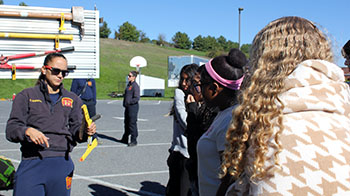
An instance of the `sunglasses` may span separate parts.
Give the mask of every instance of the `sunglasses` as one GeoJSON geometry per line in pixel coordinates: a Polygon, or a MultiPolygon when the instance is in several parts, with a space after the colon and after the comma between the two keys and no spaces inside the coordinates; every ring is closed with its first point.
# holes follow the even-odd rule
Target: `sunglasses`
{"type": "Polygon", "coordinates": [[[50,65],[48,65],[43,66],[47,69],[49,69],[53,75],[59,75],[61,72],[63,77],[64,77],[68,76],[69,72],[68,70],[63,70],[49,66],[50,65]]]}
{"type": "Polygon", "coordinates": [[[133,77],[133,75],[128,75],[128,77],[133,77]]]}

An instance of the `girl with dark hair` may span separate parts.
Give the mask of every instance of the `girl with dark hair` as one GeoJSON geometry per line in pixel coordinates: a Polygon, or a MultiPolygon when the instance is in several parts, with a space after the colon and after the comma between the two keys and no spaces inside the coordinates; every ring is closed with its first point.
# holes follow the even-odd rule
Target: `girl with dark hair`
{"type": "Polygon", "coordinates": [[[198,69],[196,74],[191,81],[191,84],[189,88],[189,93],[186,100],[187,120],[187,128],[185,133],[187,138],[188,152],[190,157],[186,162],[186,168],[188,172],[191,185],[191,196],[199,196],[198,187],[198,170],[197,163],[198,165],[197,156],[197,143],[199,139],[202,135],[207,130],[217,114],[218,111],[217,107],[208,107],[203,101],[200,85],[200,78],[201,70],[205,68],[202,66],[198,69]]]}
{"type": "Polygon", "coordinates": [[[198,163],[198,171],[199,193],[200,196],[211,196],[215,195],[221,182],[219,177],[221,161],[221,155],[225,148],[225,137],[228,126],[232,118],[232,110],[236,107],[237,101],[237,95],[244,77],[244,71],[243,67],[247,64],[247,60],[244,54],[239,49],[232,49],[227,56],[220,56],[210,60],[205,64],[205,68],[202,72],[200,81],[202,94],[205,104],[210,107],[218,107],[220,110],[209,128],[200,138],[197,145],[198,163]]]}
{"type": "Polygon", "coordinates": [[[187,139],[184,133],[186,129],[187,125],[186,121],[187,115],[185,101],[188,91],[191,79],[195,75],[198,68],[198,64],[190,64],[185,66],[181,69],[180,74],[179,87],[175,89],[174,102],[171,113],[173,116],[173,137],[171,146],[169,150],[170,155],[167,160],[167,162],[169,169],[169,180],[166,189],[166,195],[168,196],[172,195],[176,196],[187,195],[189,188],[189,181],[187,172],[185,168],[185,162],[189,157],[187,149],[187,139]]]}
{"type": "Polygon", "coordinates": [[[85,130],[85,134],[83,138],[79,138],[79,130],[82,124],[83,117],[81,108],[82,102],[79,97],[63,88],[62,82],[64,77],[68,75],[67,64],[67,59],[61,54],[53,53],[46,56],[37,85],[31,88],[25,89],[18,94],[14,100],[10,116],[7,122],[6,131],[6,137],[9,141],[21,144],[22,159],[15,176],[15,182],[13,195],[27,195],[31,196],[44,195],[58,195],[69,196],[71,188],[74,166],[69,154],[78,142],[85,142],[87,139],[87,135],[93,135],[96,131],[96,126],[94,122],[85,130]]]}

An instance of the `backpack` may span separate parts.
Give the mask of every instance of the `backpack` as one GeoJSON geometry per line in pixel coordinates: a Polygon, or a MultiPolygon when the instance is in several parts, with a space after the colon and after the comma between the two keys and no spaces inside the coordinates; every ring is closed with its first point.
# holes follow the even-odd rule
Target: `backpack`
{"type": "Polygon", "coordinates": [[[6,190],[13,189],[15,172],[15,168],[11,161],[11,160],[8,159],[2,156],[0,156],[0,190],[6,190]]]}

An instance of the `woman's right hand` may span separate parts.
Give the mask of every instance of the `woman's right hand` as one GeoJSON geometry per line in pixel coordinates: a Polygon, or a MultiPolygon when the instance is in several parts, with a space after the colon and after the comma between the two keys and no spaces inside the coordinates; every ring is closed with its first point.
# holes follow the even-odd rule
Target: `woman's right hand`
{"type": "Polygon", "coordinates": [[[48,143],[49,138],[45,136],[42,132],[34,128],[29,127],[25,132],[25,134],[29,137],[31,141],[38,145],[40,145],[45,144],[48,149],[49,146],[49,141],[48,143]]]}

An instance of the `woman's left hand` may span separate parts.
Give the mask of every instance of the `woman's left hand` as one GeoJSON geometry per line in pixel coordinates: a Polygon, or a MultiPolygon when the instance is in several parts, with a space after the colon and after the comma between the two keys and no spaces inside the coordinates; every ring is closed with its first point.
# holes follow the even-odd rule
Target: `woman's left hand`
{"type": "Polygon", "coordinates": [[[87,130],[87,134],[90,135],[90,136],[95,134],[96,132],[96,125],[93,121],[90,126],[89,126],[87,130]]]}
{"type": "Polygon", "coordinates": [[[188,103],[192,103],[195,102],[194,96],[190,94],[188,94],[186,101],[187,105],[188,103]]]}

